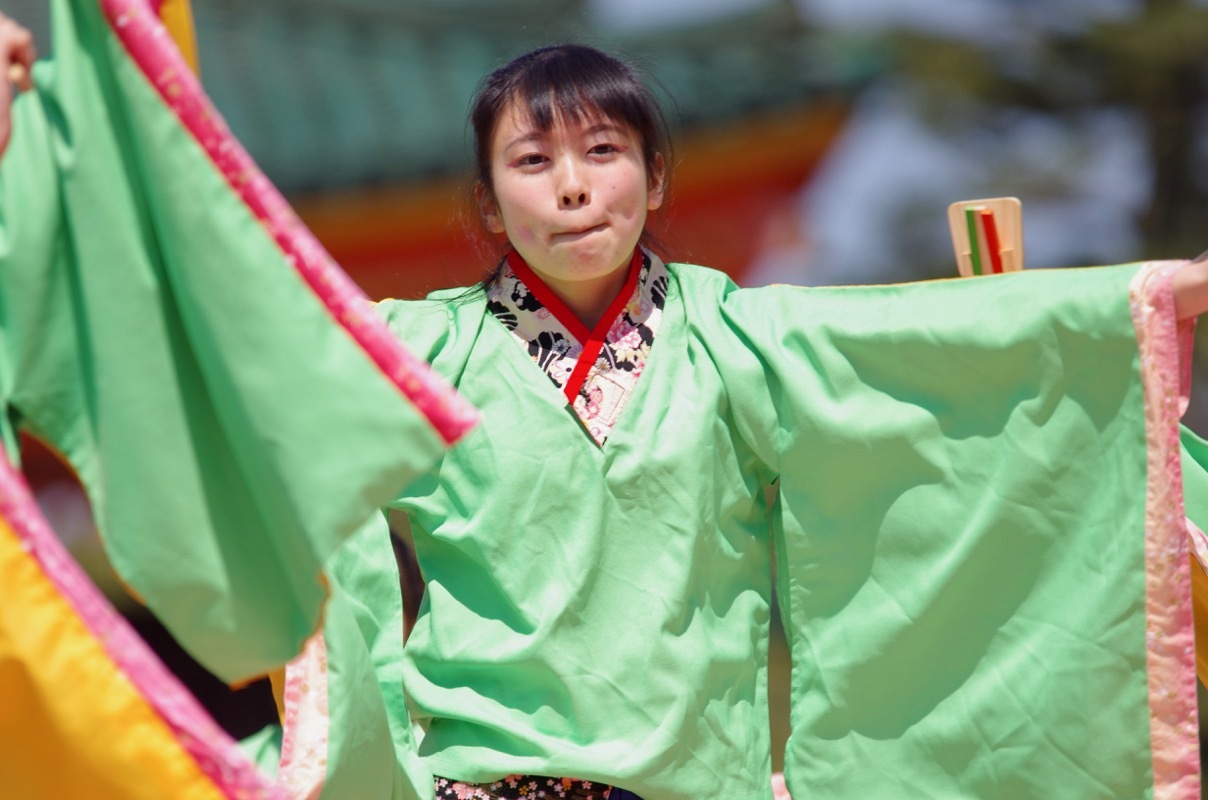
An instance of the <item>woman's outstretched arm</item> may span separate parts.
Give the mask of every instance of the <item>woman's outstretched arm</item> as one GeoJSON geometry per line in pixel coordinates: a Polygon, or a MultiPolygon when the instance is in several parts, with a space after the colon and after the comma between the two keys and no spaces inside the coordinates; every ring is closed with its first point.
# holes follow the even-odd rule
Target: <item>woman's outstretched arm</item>
{"type": "Polygon", "coordinates": [[[12,101],[12,84],[22,90],[32,89],[30,74],[36,55],[32,34],[25,28],[3,14],[0,14],[0,78],[0,155],[6,149],[11,133],[10,109],[12,101]]]}

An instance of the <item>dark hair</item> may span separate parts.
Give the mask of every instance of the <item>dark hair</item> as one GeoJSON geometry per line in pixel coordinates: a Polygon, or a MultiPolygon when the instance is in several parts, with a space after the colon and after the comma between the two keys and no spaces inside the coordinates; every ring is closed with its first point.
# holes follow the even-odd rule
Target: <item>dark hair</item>
{"type": "MultiPolygon", "coordinates": [[[[667,184],[672,162],[670,137],[664,116],[652,91],[627,64],[592,47],[576,44],[562,44],[540,48],[515,58],[486,76],[478,88],[471,107],[470,122],[474,133],[475,183],[493,199],[491,164],[492,140],[502,115],[513,101],[521,104],[539,130],[546,133],[561,119],[577,122],[599,115],[629,127],[640,140],[648,177],[653,180],[658,156],[662,156],[664,164],[663,184],[667,184]]],[[[642,242],[653,243],[653,237],[643,231],[642,242]]]]}

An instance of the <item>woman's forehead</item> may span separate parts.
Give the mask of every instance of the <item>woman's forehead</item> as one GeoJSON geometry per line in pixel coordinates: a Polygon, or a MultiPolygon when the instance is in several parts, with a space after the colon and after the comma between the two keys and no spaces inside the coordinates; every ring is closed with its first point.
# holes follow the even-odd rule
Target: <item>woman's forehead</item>
{"type": "Polygon", "coordinates": [[[595,132],[601,130],[612,130],[627,132],[631,129],[624,121],[612,118],[597,107],[587,104],[565,107],[547,102],[543,107],[534,107],[534,103],[522,97],[514,96],[505,107],[496,131],[497,137],[506,130],[513,135],[507,138],[535,136],[542,136],[561,129],[573,132],[595,132]]]}

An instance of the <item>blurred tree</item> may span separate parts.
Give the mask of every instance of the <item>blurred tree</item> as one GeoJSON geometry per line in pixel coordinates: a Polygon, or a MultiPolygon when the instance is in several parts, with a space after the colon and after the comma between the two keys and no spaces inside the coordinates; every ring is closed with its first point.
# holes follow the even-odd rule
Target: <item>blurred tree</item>
{"type": "Polygon", "coordinates": [[[971,39],[918,31],[896,31],[887,37],[899,72],[917,85],[925,112],[935,125],[996,129],[1002,121],[1020,113],[1040,114],[1068,123],[1109,107],[1134,112],[1145,134],[1152,178],[1150,202],[1137,221],[1143,242],[1140,257],[1166,258],[1192,256],[1208,246],[1203,224],[1208,207],[1207,148],[1203,145],[1208,118],[1208,67],[1203,44],[1208,38],[1208,7],[1193,0],[1143,0],[1127,10],[1072,23],[1069,14],[1054,13],[1054,4],[1027,0],[1001,0],[1015,24],[986,32],[985,38],[971,39]]]}
{"type": "MultiPolygon", "coordinates": [[[[1208,234],[1203,223],[1208,216],[1208,64],[1203,43],[1208,40],[1208,5],[1201,0],[1120,0],[1116,3],[1072,0],[986,0],[987,22],[981,30],[953,32],[918,26],[897,26],[880,34],[894,73],[927,127],[977,161],[991,194],[1015,194],[1024,198],[1025,228],[1067,226],[1085,237],[1097,235],[1086,215],[1038,221],[1035,206],[1047,200],[1087,205],[1085,166],[1092,161],[1094,119],[1122,118],[1142,160],[1143,187],[1098,180],[1091,191],[1139,198],[1120,202],[1123,221],[1132,221],[1134,252],[1111,250],[1106,260],[1189,258],[1208,249],[1208,234]],[[1050,152],[1040,154],[1015,140],[1037,123],[1061,134],[1048,139],[1050,152]]],[[[936,242],[918,243],[920,206],[927,209],[927,221],[934,217],[933,196],[925,203],[908,203],[897,224],[898,252],[912,254],[920,264],[903,265],[917,277],[951,275],[951,266],[931,263],[937,253],[936,242]]],[[[1208,366],[1201,357],[1195,375],[1197,386],[1185,422],[1202,435],[1208,434],[1208,366]]],[[[1102,247],[1090,247],[1063,264],[1103,261],[1102,247]]],[[[1199,352],[1208,347],[1208,326],[1200,326],[1199,352]]]]}

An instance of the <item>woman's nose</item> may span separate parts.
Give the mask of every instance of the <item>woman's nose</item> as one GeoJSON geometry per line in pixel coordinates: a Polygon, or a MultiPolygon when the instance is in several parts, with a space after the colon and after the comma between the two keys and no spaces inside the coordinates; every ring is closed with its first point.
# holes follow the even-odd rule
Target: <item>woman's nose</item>
{"type": "Polygon", "coordinates": [[[586,204],[587,200],[587,195],[585,191],[581,191],[576,194],[572,193],[564,193],[561,199],[563,208],[575,208],[586,204]]]}
{"type": "Polygon", "coordinates": [[[560,188],[560,204],[563,209],[573,209],[587,204],[590,200],[590,191],[580,166],[572,163],[565,163],[562,170],[562,184],[560,188]]]}

